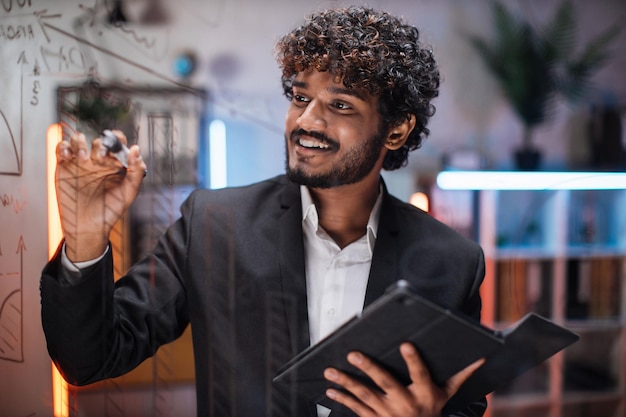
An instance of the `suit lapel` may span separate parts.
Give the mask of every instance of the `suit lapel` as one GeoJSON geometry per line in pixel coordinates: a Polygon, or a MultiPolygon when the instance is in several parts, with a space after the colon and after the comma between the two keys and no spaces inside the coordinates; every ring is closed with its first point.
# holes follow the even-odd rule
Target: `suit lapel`
{"type": "Polygon", "coordinates": [[[364,307],[366,307],[379,297],[397,280],[402,277],[397,277],[397,254],[400,253],[398,246],[398,241],[400,232],[392,199],[383,183],[383,198],[376,242],[373,254],[368,283],[366,291],[364,307]]]}
{"type": "MultiPolygon", "coordinates": [[[[281,294],[283,314],[286,320],[288,337],[291,345],[292,357],[306,348],[310,345],[307,300],[302,222],[302,213],[299,186],[285,180],[287,183],[281,196],[280,205],[281,214],[278,223],[278,241],[281,294]]],[[[315,405],[306,401],[299,401],[297,407],[299,415],[313,417],[317,415],[315,405]]]]}
{"type": "Polygon", "coordinates": [[[302,225],[301,227],[302,213],[300,195],[298,186],[289,182],[281,196],[281,214],[278,225],[280,276],[284,305],[292,351],[294,355],[305,349],[310,344],[309,333],[307,303],[307,297],[302,225]]]}

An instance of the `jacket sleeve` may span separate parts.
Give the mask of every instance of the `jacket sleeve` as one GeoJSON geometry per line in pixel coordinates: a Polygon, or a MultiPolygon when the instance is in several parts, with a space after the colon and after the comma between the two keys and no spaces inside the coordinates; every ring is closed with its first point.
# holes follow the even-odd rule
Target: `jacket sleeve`
{"type": "Polygon", "coordinates": [[[158,242],[155,249],[130,269],[127,274],[115,283],[113,277],[113,259],[110,251],[96,264],[81,271],[80,280],[70,282],[65,279],[59,251],[43,269],[40,284],[42,322],[49,355],[66,380],[73,385],[83,385],[124,374],[155,353],[160,346],[173,340],[180,336],[189,322],[186,292],[184,282],[187,266],[188,228],[193,206],[191,196],[183,206],[183,216],[168,229],[158,242]]]}

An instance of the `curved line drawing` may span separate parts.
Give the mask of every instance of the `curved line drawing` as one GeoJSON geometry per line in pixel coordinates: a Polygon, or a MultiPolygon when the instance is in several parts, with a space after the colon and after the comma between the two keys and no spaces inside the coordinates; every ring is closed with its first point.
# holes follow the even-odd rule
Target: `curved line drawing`
{"type": "MultiPolygon", "coordinates": [[[[14,171],[5,168],[2,162],[7,162],[0,159],[0,174],[15,175],[21,175],[21,163],[17,145],[12,131],[8,120],[3,111],[0,108],[0,115],[1,115],[7,130],[8,134],[9,134],[15,157],[16,170],[14,171]]],[[[2,138],[0,135],[0,141],[2,138]]]]}
{"type": "Polygon", "coordinates": [[[0,307],[0,359],[3,359],[15,362],[24,362],[22,339],[22,319],[21,296],[21,289],[16,289],[9,294],[0,307]]]}

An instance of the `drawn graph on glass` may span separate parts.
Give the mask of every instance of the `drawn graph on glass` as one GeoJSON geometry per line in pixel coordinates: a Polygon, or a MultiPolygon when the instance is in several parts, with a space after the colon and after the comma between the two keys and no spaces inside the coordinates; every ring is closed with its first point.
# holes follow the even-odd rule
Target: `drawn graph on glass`
{"type": "Polygon", "coordinates": [[[22,235],[20,235],[15,252],[9,251],[6,253],[0,248],[0,287],[0,360],[6,360],[14,362],[24,362],[23,347],[23,317],[22,313],[23,305],[23,259],[26,248],[22,235]]]}
{"type": "Polygon", "coordinates": [[[21,174],[21,142],[17,142],[12,130],[9,122],[5,114],[0,109],[0,149],[7,150],[7,152],[0,152],[0,174],[17,175],[21,174]]]}

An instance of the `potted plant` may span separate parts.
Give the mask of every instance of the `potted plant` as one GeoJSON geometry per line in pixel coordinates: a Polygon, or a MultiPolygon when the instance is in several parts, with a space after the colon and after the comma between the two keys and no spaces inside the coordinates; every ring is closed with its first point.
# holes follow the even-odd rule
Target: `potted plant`
{"type": "Polygon", "coordinates": [[[582,49],[576,48],[576,19],[574,7],[570,1],[566,0],[560,4],[551,20],[544,26],[537,28],[525,19],[514,14],[499,2],[493,1],[492,5],[494,36],[491,42],[477,36],[469,36],[470,41],[498,82],[504,94],[523,125],[523,137],[521,146],[516,151],[515,157],[517,168],[523,170],[534,170],[539,168],[541,154],[534,144],[532,136],[534,128],[548,120],[553,113],[552,106],[555,102],[556,96],[561,96],[570,101],[580,100],[589,89],[591,76],[608,58],[608,46],[620,31],[616,26],[610,27],[591,40],[582,49]]]}

